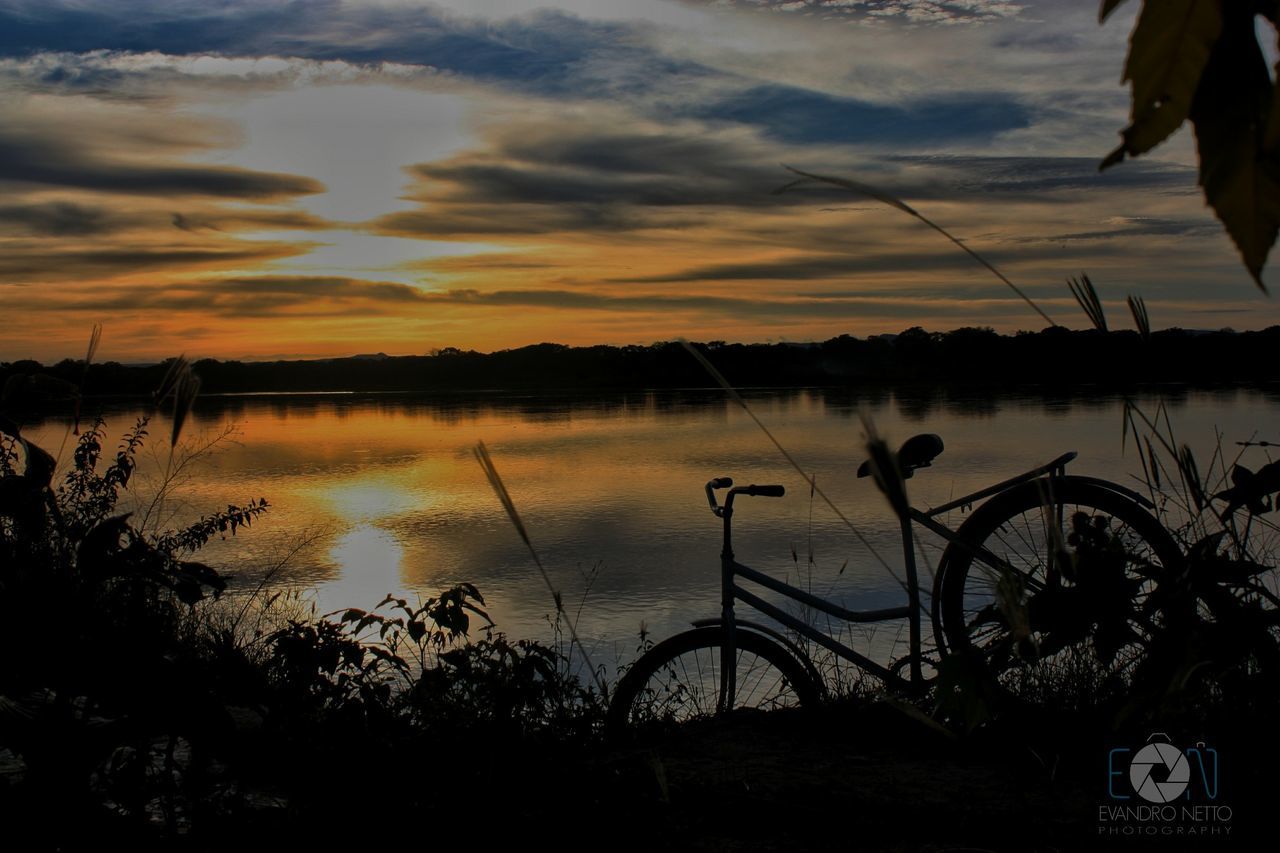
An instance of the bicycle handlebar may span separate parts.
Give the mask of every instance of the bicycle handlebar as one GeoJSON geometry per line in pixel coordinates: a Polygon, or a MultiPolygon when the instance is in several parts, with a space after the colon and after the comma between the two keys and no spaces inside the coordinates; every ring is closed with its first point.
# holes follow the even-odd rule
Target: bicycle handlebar
{"type": "Polygon", "coordinates": [[[706,484],[705,489],[709,504],[712,511],[717,517],[723,517],[725,510],[731,508],[735,495],[744,494],[750,496],[781,497],[785,495],[785,487],[781,485],[751,485],[733,488],[733,480],[728,477],[719,477],[711,480],[706,484]],[[715,489],[730,488],[723,507],[718,505],[715,494],[715,489]]]}
{"type": "Polygon", "coordinates": [[[718,506],[714,491],[716,489],[731,487],[733,483],[732,479],[727,477],[721,477],[710,480],[706,485],[705,490],[711,510],[718,518],[721,514],[721,507],[718,506]]]}
{"type": "Polygon", "coordinates": [[[785,495],[785,487],[781,485],[751,485],[739,490],[739,493],[746,494],[750,496],[781,497],[785,495]]]}

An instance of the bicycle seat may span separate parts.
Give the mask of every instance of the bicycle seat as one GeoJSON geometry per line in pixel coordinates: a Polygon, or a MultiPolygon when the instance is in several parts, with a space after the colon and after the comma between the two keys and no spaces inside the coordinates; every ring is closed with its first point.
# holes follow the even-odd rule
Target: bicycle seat
{"type": "MultiPolygon", "coordinates": [[[[915,469],[931,466],[932,462],[945,449],[942,439],[937,434],[918,434],[905,441],[896,453],[902,477],[906,479],[911,477],[915,469]]],[[[861,478],[871,475],[870,459],[862,463],[857,470],[857,477],[861,478]]]]}

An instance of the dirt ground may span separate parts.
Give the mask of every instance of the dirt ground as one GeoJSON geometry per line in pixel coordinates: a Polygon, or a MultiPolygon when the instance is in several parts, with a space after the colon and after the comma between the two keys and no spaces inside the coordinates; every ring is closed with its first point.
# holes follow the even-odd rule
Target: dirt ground
{"type": "MultiPolygon", "coordinates": [[[[890,706],[872,704],[855,710],[836,708],[735,718],[621,748],[605,760],[600,771],[615,778],[613,793],[628,789],[633,833],[621,842],[637,849],[737,850],[853,850],[934,853],[970,851],[1178,850],[1274,850],[1274,837],[1268,823],[1280,786],[1263,780],[1257,750],[1246,760],[1227,765],[1233,783],[1214,803],[1234,805],[1229,821],[1138,822],[1100,819],[1100,808],[1118,805],[1108,797],[1108,753],[1113,746],[1133,739],[1094,731],[1048,712],[1013,729],[977,733],[964,738],[947,737],[890,706]]],[[[1231,742],[1223,753],[1234,760],[1241,749],[1231,742]]]]}

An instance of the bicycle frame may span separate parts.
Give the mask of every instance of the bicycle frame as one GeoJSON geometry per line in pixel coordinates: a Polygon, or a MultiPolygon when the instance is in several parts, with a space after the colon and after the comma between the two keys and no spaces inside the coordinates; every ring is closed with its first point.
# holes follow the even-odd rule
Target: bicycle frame
{"type": "MultiPolygon", "coordinates": [[[[910,507],[900,520],[906,576],[906,605],[872,610],[850,610],[737,562],[732,547],[732,522],[734,498],[739,494],[782,496],[781,486],[759,486],[733,487],[729,478],[717,478],[707,483],[706,492],[712,511],[723,520],[723,546],[721,554],[721,622],[725,629],[721,657],[720,707],[727,707],[727,698],[736,692],[735,602],[742,602],[899,689],[918,690],[924,686],[921,647],[921,601],[911,524],[917,523],[949,542],[967,548],[956,532],[936,519],[940,514],[963,507],[1027,481],[1046,478],[1048,493],[1052,493],[1054,480],[1065,476],[1065,467],[1077,454],[1071,451],[1038,468],[925,511],[910,507]],[[746,580],[819,611],[850,623],[870,623],[908,618],[910,635],[909,678],[903,678],[892,668],[881,665],[813,627],[740,585],[738,579],[746,580]],[[715,490],[729,487],[723,506],[717,504],[715,490]]],[[[1150,502],[1137,493],[1106,481],[1089,478],[1076,478],[1095,482],[1150,507],[1150,502]]],[[[1004,561],[983,549],[973,556],[997,571],[1012,571],[1004,561]]]]}

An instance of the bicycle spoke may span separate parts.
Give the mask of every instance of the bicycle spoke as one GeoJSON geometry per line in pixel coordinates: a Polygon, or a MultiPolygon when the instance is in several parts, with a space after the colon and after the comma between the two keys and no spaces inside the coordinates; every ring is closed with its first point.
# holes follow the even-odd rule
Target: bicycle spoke
{"type": "Polygon", "coordinates": [[[611,709],[611,719],[623,718],[634,723],[675,723],[714,716],[724,710],[745,708],[766,709],[788,707],[816,700],[818,693],[797,662],[771,641],[749,631],[738,630],[735,639],[735,691],[727,698],[728,708],[720,708],[721,648],[725,633],[718,628],[704,628],[685,633],[655,647],[633,667],[621,681],[611,709]]]}
{"type": "Polygon", "coordinates": [[[1159,615],[1150,598],[1161,567],[1181,554],[1164,529],[1141,508],[1106,487],[1067,478],[1054,483],[1056,504],[1046,511],[1042,488],[1030,483],[993,498],[962,526],[965,542],[948,551],[941,608],[949,646],[978,650],[1004,685],[1019,692],[1060,690],[1079,684],[1079,695],[1089,694],[1088,684],[1124,683],[1144,656],[1159,615]]]}

